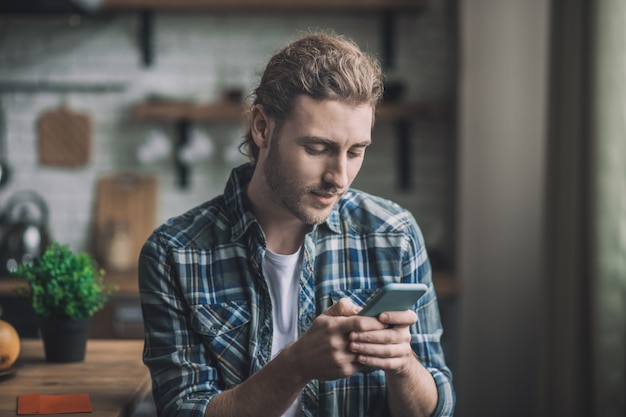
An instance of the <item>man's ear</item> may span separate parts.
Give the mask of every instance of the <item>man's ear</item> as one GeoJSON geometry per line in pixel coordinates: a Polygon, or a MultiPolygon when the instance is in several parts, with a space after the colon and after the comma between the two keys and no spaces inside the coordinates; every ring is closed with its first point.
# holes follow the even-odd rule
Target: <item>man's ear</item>
{"type": "Polygon", "coordinates": [[[251,124],[250,131],[255,144],[260,148],[264,148],[268,146],[270,136],[273,125],[273,119],[269,118],[265,112],[262,105],[257,104],[253,106],[251,113],[251,124]]]}

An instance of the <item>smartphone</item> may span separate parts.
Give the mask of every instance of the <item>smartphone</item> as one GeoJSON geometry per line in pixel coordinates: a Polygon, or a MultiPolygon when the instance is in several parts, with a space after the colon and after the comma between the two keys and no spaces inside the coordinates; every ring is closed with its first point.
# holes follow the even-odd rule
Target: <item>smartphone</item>
{"type": "Polygon", "coordinates": [[[363,316],[369,316],[374,317],[385,311],[403,311],[411,308],[427,290],[427,285],[420,283],[389,283],[381,289],[368,301],[359,314],[363,316]]]}

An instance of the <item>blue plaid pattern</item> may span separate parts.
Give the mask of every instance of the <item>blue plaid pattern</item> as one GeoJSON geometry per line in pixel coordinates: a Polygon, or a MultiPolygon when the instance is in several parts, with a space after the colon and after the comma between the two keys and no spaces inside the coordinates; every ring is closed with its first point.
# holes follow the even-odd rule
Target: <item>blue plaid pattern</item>
{"type": "MultiPolygon", "coordinates": [[[[202,417],[213,396],[240,383],[267,363],[271,357],[272,311],[270,295],[261,268],[266,242],[260,226],[246,206],[243,187],[250,179],[253,167],[247,164],[234,169],[222,195],[167,222],[156,230],[143,246],[139,261],[139,281],[145,327],[144,361],[152,375],[154,396],[160,416],[202,417]]],[[[313,228],[305,237],[299,307],[299,333],[305,333],[315,318],[333,303],[343,297],[348,297],[361,306],[377,289],[390,282],[423,282],[430,288],[415,306],[419,321],[412,327],[412,346],[416,355],[433,376],[440,396],[435,416],[452,416],[455,400],[451,373],[446,365],[440,341],[442,330],[436,296],[432,285],[431,270],[420,230],[410,213],[391,202],[351,189],[339,202],[326,222],[313,228]]],[[[302,416],[387,416],[385,376],[381,370],[372,369],[346,378],[330,381],[311,381],[302,392],[302,416]]]]}

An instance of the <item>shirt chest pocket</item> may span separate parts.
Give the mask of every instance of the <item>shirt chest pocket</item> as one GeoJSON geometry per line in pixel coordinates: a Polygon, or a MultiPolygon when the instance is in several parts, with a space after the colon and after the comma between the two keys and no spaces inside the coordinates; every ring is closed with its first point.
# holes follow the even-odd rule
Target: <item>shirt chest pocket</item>
{"type": "Polygon", "coordinates": [[[342,298],[348,298],[355,304],[362,307],[377,291],[377,289],[358,289],[336,290],[332,291],[330,295],[331,300],[333,304],[337,302],[342,298]]]}
{"type": "Polygon", "coordinates": [[[192,307],[191,322],[193,330],[201,336],[209,352],[214,365],[222,374],[224,382],[228,385],[234,385],[239,383],[248,376],[250,365],[250,355],[249,350],[251,313],[249,305],[246,301],[231,301],[226,303],[210,305],[200,305],[192,307]]]}

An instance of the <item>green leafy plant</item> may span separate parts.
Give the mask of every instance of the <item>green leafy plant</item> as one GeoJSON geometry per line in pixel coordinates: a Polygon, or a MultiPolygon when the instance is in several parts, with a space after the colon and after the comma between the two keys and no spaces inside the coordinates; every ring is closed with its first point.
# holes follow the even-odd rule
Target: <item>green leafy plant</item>
{"type": "Polygon", "coordinates": [[[46,247],[44,252],[31,263],[22,263],[12,274],[26,280],[30,286],[20,288],[17,293],[30,299],[35,312],[41,317],[80,319],[88,318],[101,309],[117,287],[104,281],[104,270],[100,268],[95,260],[90,254],[83,252],[74,253],[67,245],[54,241],[46,247]]]}

